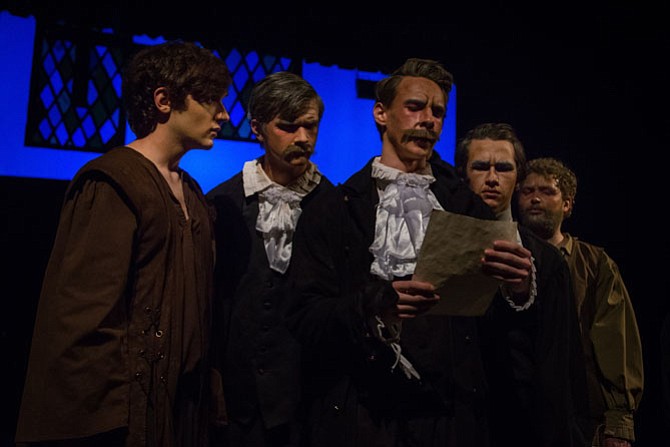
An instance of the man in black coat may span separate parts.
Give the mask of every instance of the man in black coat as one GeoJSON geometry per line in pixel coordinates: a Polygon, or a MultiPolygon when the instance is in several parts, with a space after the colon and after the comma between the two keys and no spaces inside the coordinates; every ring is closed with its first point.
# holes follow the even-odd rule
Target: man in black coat
{"type": "MultiPolygon", "coordinates": [[[[480,322],[480,338],[489,387],[491,445],[540,446],[575,446],[586,445],[579,423],[583,422],[587,400],[583,353],[581,349],[579,328],[568,267],[558,250],[521,225],[517,230],[520,243],[531,251],[533,258],[533,274],[531,280],[531,299],[521,306],[508,298],[503,287],[480,322]]],[[[513,221],[511,203],[526,160],[524,148],[514,129],[508,123],[483,123],[469,130],[458,143],[455,155],[455,166],[459,176],[492,208],[498,220],[513,221]]]]}
{"type": "Polygon", "coordinates": [[[251,128],[266,153],[260,158],[246,162],[241,172],[211,190],[206,196],[216,210],[215,229],[217,248],[215,278],[216,294],[215,304],[213,354],[216,369],[222,377],[228,421],[221,415],[219,429],[215,435],[215,445],[246,446],[296,446],[300,439],[296,411],[300,397],[300,348],[283,324],[286,301],[283,292],[292,255],[292,237],[301,212],[309,206],[320,193],[334,187],[310,160],[316,144],[319,126],[324,110],[324,104],[312,86],[298,75],[286,71],[269,75],[253,87],[248,106],[251,128]]]}
{"type": "MultiPolygon", "coordinates": [[[[438,62],[411,58],[392,74],[377,84],[373,115],[382,140],[382,151],[342,185],[320,197],[302,217],[294,238],[294,256],[290,276],[295,304],[289,314],[288,323],[303,346],[303,372],[306,446],[487,446],[484,375],[478,347],[475,317],[452,317],[427,313],[440,299],[432,284],[411,279],[431,212],[436,209],[493,220],[493,213],[457,176],[453,168],[440,160],[433,148],[441,133],[453,77],[438,62]]],[[[495,246],[482,252],[482,269],[504,282],[519,299],[527,299],[530,285],[530,252],[514,242],[497,241],[495,246]]]]}

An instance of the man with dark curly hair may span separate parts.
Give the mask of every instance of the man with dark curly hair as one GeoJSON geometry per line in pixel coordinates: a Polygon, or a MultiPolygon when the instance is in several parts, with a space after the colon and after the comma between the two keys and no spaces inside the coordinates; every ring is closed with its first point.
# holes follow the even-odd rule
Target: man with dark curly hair
{"type": "Polygon", "coordinates": [[[589,430],[593,435],[593,446],[606,447],[629,447],[635,441],[634,415],[639,406],[643,391],[643,363],[641,341],[635,314],[628,292],[616,263],[602,248],[582,241],[562,230],[562,224],[571,214],[574,208],[578,177],[563,162],[552,158],[538,158],[527,163],[525,177],[519,183],[518,208],[520,221],[537,234],[560,249],[569,265],[580,323],[583,347],[586,358],[590,425],[589,430]]]}
{"type": "Polygon", "coordinates": [[[126,146],[114,148],[84,165],[75,175],[66,192],[53,249],[46,271],[38,308],[16,436],[17,443],[66,446],[206,446],[209,421],[209,377],[208,356],[210,334],[212,275],[214,262],[212,222],[205,198],[196,180],[178,166],[181,159],[190,149],[213,147],[214,139],[229,116],[222,102],[232,81],[225,63],[208,50],[187,42],[171,42],[143,48],[132,57],[123,74],[122,89],[130,125],[137,138],[126,146]]]}

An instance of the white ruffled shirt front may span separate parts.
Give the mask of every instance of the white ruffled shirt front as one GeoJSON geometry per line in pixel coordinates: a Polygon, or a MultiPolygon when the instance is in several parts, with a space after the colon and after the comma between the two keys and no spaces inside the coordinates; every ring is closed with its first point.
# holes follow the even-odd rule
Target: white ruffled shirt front
{"type": "Polygon", "coordinates": [[[270,268],[282,274],[286,272],[290,263],[292,250],[292,240],[298,220],[302,211],[300,204],[302,199],[318,185],[322,177],[316,166],[311,162],[305,173],[289,185],[283,186],[272,181],[263,170],[261,163],[262,158],[245,162],[242,170],[245,198],[258,193],[259,212],[256,224],[256,229],[263,234],[264,245],[270,268]]]}
{"type": "Polygon", "coordinates": [[[407,173],[380,163],[378,156],[372,163],[372,176],[376,181],[380,199],[376,211],[375,236],[369,251],[375,256],[371,268],[371,273],[388,280],[413,274],[429,220],[433,209],[444,210],[429,187],[435,181],[429,164],[421,172],[407,173]]]}
{"type": "MultiPolygon", "coordinates": [[[[371,273],[388,280],[413,274],[432,210],[443,209],[430,189],[430,184],[436,180],[429,164],[420,172],[407,173],[380,163],[380,157],[376,157],[372,164],[372,176],[376,181],[379,199],[376,210],[375,235],[373,242],[369,249],[374,256],[371,266],[371,273]]],[[[385,324],[379,316],[375,316],[375,336],[389,346],[396,354],[396,361],[392,368],[399,366],[408,379],[421,379],[420,374],[403,354],[399,343],[402,323],[385,324]],[[384,328],[389,332],[390,337],[384,336],[384,328]]]]}

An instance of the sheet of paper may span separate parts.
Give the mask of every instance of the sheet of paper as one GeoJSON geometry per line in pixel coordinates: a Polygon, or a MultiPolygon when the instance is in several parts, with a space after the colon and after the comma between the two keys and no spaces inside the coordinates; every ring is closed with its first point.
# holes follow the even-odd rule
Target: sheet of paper
{"type": "Polygon", "coordinates": [[[414,274],[414,279],[432,283],[436,288],[441,300],[429,313],[468,316],[483,315],[490,304],[500,284],[498,280],[484,274],[481,268],[481,261],[484,249],[492,247],[494,240],[506,240],[515,241],[517,237],[517,226],[516,222],[484,220],[440,210],[434,210],[431,215],[414,274]]]}

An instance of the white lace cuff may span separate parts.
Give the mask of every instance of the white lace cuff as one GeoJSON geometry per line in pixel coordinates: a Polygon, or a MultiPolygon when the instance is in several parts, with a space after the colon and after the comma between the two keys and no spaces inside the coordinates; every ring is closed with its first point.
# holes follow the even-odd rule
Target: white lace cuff
{"type": "Polygon", "coordinates": [[[534,302],[537,295],[536,268],[535,264],[535,260],[533,256],[531,256],[531,279],[528,300],[524,303],[520,305],[515,302],[511,297],[506,287],[502,286],[500,288],[503,296],[508,303],[514,310],[519,311],[523,311],[528,309],[534,302]]]}

